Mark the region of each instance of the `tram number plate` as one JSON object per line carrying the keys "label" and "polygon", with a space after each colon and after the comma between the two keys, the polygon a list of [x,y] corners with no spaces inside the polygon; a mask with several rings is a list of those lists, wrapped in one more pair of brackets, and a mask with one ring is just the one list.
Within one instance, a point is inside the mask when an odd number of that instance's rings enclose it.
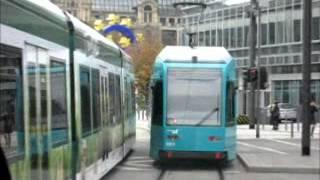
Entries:
{"label": "tram number plate", "polygon": [[166,146],[170,147],[175,146],[175,142],[166,142]]}

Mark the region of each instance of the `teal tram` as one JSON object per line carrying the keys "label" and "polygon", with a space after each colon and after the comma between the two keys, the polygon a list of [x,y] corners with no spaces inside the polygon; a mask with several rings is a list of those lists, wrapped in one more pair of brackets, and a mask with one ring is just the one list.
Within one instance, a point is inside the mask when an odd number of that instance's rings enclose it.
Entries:
{"label": "teal tram", "polygon": [[4,151],[13,179],[24,180],[98,179],[103,176],[128,154],[135,141],[135,107],[134,72],[130,57],[113,43],[107,40],[103,36],[68,13],[63,11],[49,1],[45,0],[0,0],[0,109],[0,146]]}
{"label": "teal tram", "polygon": [[161,161],[172,159],[208,159],[217,160],[220,162],[228,162],[236,158],[236,135],[235,106],[235,88],[236,78],[235,61],[223,47],[197,47],[193,48],[185,46],[168,46],[163,49],[157,57],[154,67],[150,85],[151,113],[151,132],[150,155],[153,159]]}

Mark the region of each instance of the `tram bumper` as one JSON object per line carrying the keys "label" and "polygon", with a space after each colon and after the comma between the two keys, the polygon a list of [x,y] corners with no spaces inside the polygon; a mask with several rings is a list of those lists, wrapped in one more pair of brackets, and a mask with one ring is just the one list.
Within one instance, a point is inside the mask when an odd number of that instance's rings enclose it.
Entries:
{"label": "tram bumper", "polygon": [[162,159],[200,159],[217,160],[222,160],[227,159],[227,152],[211,152],[193,151],[165,151],[161,150],[160,152],[159,150],[159,157]]}

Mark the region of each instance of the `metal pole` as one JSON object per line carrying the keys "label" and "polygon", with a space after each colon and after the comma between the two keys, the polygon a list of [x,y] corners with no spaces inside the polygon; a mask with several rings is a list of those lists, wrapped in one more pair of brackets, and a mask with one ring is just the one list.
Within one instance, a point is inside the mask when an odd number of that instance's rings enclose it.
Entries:
{"label": "metal pole", "polygon": [[308,0],[304,0],[303,15],[303,62],[302,69],[303,73],[302,88],[302,93],[300,93],[300,99],[302,99],[302,121],[303,125],[302,130],[302,155],[305,156],[309,156],[310,154],[310,121],[309,121],[311,116],[310,109],[310,102],[311,98],[310,89],[311,75],[310,71],[311,49],[311,25],[312,9],[311,7],[312,1]]}
{"label": "metal pole", "polygon": [[[250,51],[249,49],[250,68],[254,67],[255,65],[256,52],[257,36],[257,26],[256,17],[254,13],[254,9],[255,10],[257,5],[257,1],[255,0],[251,0],[250,22],[249,41],[249,45]],[[254,129],[255,117],[254,118],[255,114],[254,112],[255,107],[254,82],[251,82],[248,84],[249,88],[249,111],[248,113],[250,121],[249,128],[250,129]]]}
{"label": "metal pole", "polygon": [[[257,30],[256,17],[253,10],[256,9],[257,1],[255,0],[251,0],[250,22],[249,40],[250,46],[249,44],[250,52],[249,50],[250,68],[251,68],[255,66],[256,48]],[[248,113],[250,122],[249,127],[249,129],[254,129],[255,125],[255,116],[254,112],[255,108],[254,86],[254,82],[251,82],[248,84],[249,88],[249,111]]]}
{"label": "metal pole", "polygon": [[261,34],[261,13],[260,8],[258,3],[256,11],[258,14],[258,34],[257,43],[258,47],[257,56],[257,63],[256,63],[258,71],[257,84],[257,107],[259,114],[255,117],[257,117],[256,120],[256,138],[260,138],[260,120],[259,118],[261,117],[260,102],[260,83],[261,79],[260,64],[260,52],[261,40],[260,42]]}
{"label": "metal pole", "polygon": [[295,137],[294,136],[294,123],[295,122],[291,121],[291,138]]}

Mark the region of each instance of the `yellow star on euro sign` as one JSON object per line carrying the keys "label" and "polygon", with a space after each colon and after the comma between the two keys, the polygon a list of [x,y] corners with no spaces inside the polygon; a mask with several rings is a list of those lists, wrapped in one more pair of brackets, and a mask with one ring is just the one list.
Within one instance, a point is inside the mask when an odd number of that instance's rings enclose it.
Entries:
{"label": "yellow star on euro sign", "polygon": [[98,31],[102,30],[103,29],[105,25],[104,26],[103,20],[99,19],[98,19],[94,21],[94,29]]}
{"label": "yellow star on euro sign", "polygon": [[129,28],[132,27],[133,23],[132,25],[132,20],[129,18],[124,18],[122,19],[121,20],[120,25],[123,25],[129,27]]}
{"label": "yellow star on euro sign", "polygon": [[119,45],[123,48],[127,48],[131,43],[130,39],[126,37],[121,37],[118,43],[119,43]]}
{"label": "yellow star on euro sign", "polygon": [[107,18],[106,17],[106,21],[108,21],[108,25],[112,25],[116,24],[120,22],[120,17],[114,14],[109,14]]}
{"label": "yellow star on euro sign", "polygon": [[144,40],[144,37],[142,33],[137,33],[136,35],[138,43],[139,42],[140,42]]}
{"label": "yellow star on euro sign", "polygon": [[110,34],[106,36],[106,39],[110,39],[109,40],[113,41],[113,39],[112,34]]}

